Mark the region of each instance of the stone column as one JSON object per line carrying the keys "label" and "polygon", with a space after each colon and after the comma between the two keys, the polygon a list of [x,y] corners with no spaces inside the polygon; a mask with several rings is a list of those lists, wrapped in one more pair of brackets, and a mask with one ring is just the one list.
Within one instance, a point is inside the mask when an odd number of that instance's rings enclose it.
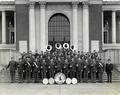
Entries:
{"label": "stone column", "polygon": [[83,52],[89,52],[89,15],[88,2],[83,2]]}
{"label": "stone column", "polygon": [[5,11],[2,11],[2,44],[6,44],[6,15]]}
{"label": "stone column", "polygon": [[35,3],[33,2],[31,2],[29,8],[29,50],[33,52],[35,52],[35,9],[34,6],[35,8]]}
{"label": "stone column", "polygon": [[104,11],[102,11],[102,43],[104,43]]}
{"label": "stone column", "polygon": [[112,43],[116,43],[116,11],[112,11]]}
{"label": "stone column", "polygon": [[46,49],[46,35],[45,22],[45,18],[46,14],[45,16],[46,12],[45,14],[46,6],[46,2],[39,2],[40,6],[40,32],[41,38],[40,36],[41,41],[40,39],[41,43],[41,44],[40,48],[41,46],[41,51],[45,51]]}
{"label": "stone column", "polygon": [[75,47],[76,51],[78,51],[78,2],[72,2],[73,6],[72,4],[73,9],[72,7],[73,15],[73,44]]}
{"label": "stone column", "polygon": [[14,10],[14,45],[16,42],[16,12]]}

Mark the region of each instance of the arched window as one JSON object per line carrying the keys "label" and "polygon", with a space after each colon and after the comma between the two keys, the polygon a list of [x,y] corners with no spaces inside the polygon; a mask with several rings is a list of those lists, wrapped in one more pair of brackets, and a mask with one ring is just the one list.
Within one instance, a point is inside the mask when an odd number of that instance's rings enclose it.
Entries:
{"label": "arched window", "polygon": [[58,13],[58,14],[53,15],[50,19],[48,23],[48,44],[51,44],[54,48],[54,44],[57,43],[61,43],[62,44],[66,42],[66,43],[70,43],[70,23],[68,18],[63,14]]}

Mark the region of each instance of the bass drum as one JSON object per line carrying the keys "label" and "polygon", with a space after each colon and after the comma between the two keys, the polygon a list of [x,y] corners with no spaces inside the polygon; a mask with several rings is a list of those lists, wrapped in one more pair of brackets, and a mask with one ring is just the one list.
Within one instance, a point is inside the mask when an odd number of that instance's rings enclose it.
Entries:
{"label": "bass drum", "polygon": [[49,78],[49,84],[54,84],[54,79],[53,78]]}
{"label": "bass drum", "polygon": [[66,79],[66,84],[71,84],[72,82],[73,81],[69,78]]}
{"label": "bass drum", "polygon": [[48,84],[48,79],[46,78],[44,78],[42,82],[45,86],[46,85]]}
{"label": "bass drum", "polygon": [[61,84],[63,84],[66,80],[66,76],[62,73],[57,73],[55,76],[55,82],[60,85]]}
{"label": "bass drum", "polygon": [[72,84],[77,84],[77,79],[76,78],[72,78]]}

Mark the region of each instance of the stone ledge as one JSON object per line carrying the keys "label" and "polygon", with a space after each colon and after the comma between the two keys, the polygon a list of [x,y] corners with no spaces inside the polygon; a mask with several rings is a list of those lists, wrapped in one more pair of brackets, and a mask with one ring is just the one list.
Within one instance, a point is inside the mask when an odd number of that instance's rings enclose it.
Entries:
{"label": "stone ledge", "polygon": [[120,44],[103,44],[102,47],[103,50],[110,49],[120,49]]}
{"label": "stone ledge", "polygon": [[14,44],[0,44],[0,49],[7,49],[16,50],[16,45]]}

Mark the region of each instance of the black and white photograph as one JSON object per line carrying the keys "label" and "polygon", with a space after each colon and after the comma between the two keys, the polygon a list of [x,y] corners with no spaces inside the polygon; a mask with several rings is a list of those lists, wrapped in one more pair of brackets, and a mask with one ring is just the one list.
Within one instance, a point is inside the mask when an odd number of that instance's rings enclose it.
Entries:
{"label": "black and white photograph", "polygon": [[0,95],[120,95],[120,0],[0,0]]}

